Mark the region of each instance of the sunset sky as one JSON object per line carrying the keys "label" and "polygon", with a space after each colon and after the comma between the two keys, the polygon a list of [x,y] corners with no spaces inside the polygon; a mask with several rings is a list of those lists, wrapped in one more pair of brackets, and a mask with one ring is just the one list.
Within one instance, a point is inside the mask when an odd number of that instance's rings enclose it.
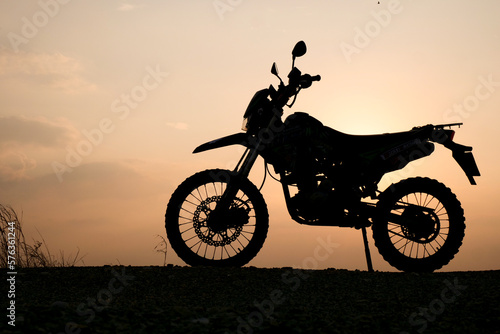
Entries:
{"label": "sunset sky", "polygon": [[[499,153],[500,101],[500,2],[496,0],[471,1],[459,0],[380,1],[372,0],[265,1],[261,0],[125,1],[38,0],[0,2],[0,204],[11,205],[21,214],[27,239],[39,239],[38,229],[53,253],[85,254],[84,265],[163,265],[163,256],[153,250],[164,234],[165,207],[173,191],[186,177],[207,168],[233,168],[243,150],[236,146],[192,155],[193,148],[204,142],[240,131],[244,111],[254,92],[278,81],[269,72],[274,60],[285,77],[291,64],[290,52],[297,40],[305,40],[309,52],[295,63],[304,72],[322,75],[322,80],[301,93],[292,111],[304,111],[341,132],[364,134],[404,131],[418,125],[463,122],[454,141],[472,146],[482,175],[472,187],[448,150],[438,146],[434,154],[384,178],[380,184],[381,190],[400,179],[418,175],[438,179],[452,189],[464,207],[467,227],[464,243],[457,256],[443,271],[500,269],[500,213],[496,201],[500,199]],[[269,178],[262,192],[270,210],[270,229],[264,248],[250,264],[259,267],[310,267],[315,248],[326,240],[337,245],[333,254],[315,263],[314,268],[366,269],[360,230],[301,226],[288,217],[280,185]],[[369,230],[370,242],[375,270],[395,271],[375,249]],[[250,178],[259,186],[263,175],[261,160]],[[166,262],[180,265],[184,264],[169,247]]]}

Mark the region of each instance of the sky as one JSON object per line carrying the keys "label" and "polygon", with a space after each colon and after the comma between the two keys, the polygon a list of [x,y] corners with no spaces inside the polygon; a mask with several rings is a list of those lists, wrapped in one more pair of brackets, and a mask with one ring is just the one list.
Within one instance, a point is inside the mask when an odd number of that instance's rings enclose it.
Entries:
{"label": "sky", "polygon": [[[23,228],[28,240],[43,238],[53,254],[75,255],[79,249],[85,265],[163,265],[164,257],[154,249],[164,236],[164,210],[173,191],[187,177],[206,168],[233,168],[243,151],[237,146],[196,154],[191,153],[199,144],[240,131],[243,114],[253,92],[279,82],[269,71],[274,60],[283,75],[289,72],[293,44],[304,39],[309,51],[295,63],[303,72],[321,75],[322,80],[300,94],[293,108],[284,112],[304,111],[339,131],[355,134],[369,134],[404,131],[419,125],[464,122],[454,137],[456,142],[474,147],[474,154],[482,175],[472,187],[448,150],[437,146],[435,153],[381,179],[380,189],[407,177],[424,176],[438,179],[452,189],[464,207],[467,227],[463,247],[444,271],[459,271],[500,269],[500,213],[495,203],[500,197],[498,124],[500,120],[500,2],[493,0],[474,1],[454,0],[389,1],[385,0],[284,1],[206,0],[189,1],[129,0],[61,0],[11,1],[0,2],[0,204],[10,205],[22,215]],[[361,231],[336,227],[301,226],[288,217],[280,184],[268,178],[262,191],[270,213],[270,230],[263,249],[249,265],[260,267],[334,268],[366,270]],[[396,271],[378,255],[369,230],[369,240],[375,270]],[[250,179],[259,186],[263,176],[262,162],[258,161]],[[167,263],[185,265],[168,246]],[[325,244],[333,245],[326,256],[315,257],[317,248]]]}

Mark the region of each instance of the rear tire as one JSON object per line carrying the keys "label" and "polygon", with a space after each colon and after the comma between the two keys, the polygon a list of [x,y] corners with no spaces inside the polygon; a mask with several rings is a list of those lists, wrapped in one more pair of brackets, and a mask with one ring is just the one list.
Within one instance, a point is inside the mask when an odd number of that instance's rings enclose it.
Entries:
{"label": "rear tire", "polygon": [[[377,206],[378,214],[375,218],[372,228],[375,244],[383,258],[393,266],[400,270],[410,272],[431,272],[440,268],[449,263],[458,252],[465,234],[465,223],[464,212],[455,194],[443,184],[428,178],[410,178],[399,182],[386,189],[380,196]],[[399,223],[390,222],[397,219]]]}
{"label": "rear tire", "polygon": [[186,179],[174,192],[168,204],[165,217],[165,225],[168,239],[172,247],[179,257],[188,264],[194,266],[200,265],[211,266],[243,266],[253,259],[260,250],[267,236],[268,228],[268,212],[266,204],[258,189],[247,179],[243,180],[227,214],[224,214],[224,224],[228,224],[226,229],[216,230],[208,226],[207,220],[232,178],[232,172],[228,170],[213,169],[200,172]]}

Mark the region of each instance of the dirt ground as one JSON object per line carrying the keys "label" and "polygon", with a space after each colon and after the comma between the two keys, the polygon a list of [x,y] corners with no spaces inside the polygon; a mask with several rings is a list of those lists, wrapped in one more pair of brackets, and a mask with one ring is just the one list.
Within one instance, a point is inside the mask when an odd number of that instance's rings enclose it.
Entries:
{"label": "dirt ground", "polygon": [[[434,273],[430,274],[417,274],[336,270],[298,270],[290,268],[265,269],[252,267],[234,268],[179,267],[170,265],[166,267],[132,267],[120,266],[26,269],[19,269],[15,279],[15,299],[15,321],[15,326],[9,325],[5,317],[0,326],[1,333],[232,333],[275,333],[279,330],[288,333],[500,333],[500,271]],[[3,289],[8,292],[8,282]]]}

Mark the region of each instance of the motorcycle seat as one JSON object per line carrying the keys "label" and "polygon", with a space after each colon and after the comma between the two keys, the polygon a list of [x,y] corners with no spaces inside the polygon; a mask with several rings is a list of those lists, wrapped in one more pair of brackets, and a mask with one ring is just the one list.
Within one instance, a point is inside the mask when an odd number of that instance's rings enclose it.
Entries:
{"label": "motorcycle seat", "polygon": [[426,128],[419,128],[408,131],[401,132],[370,135],[357,135],[347,134],[325,126],[325,131],[330,143],[331,143],[335,146],[341,147],[348,152],[352,150],[356,152],[363,151],[367,151],[386,148],[394,147],[401,144],[421,137],[422,130]]}
{"label": "motorcycle seat", "polygon": [[347,134],[326,126],[316,119],[306,113],[300,112],[296,112],[285,119],[285,124],[295,125],[301,128],[310,128],[314,132],[320,133],[324,140],[344,154],[356,154],[360,152],[377,151],[387,150],[410,141],[424,137],[423,133],[429,132],[429,126],[414,128],[411,130],[402,132],[367,135],[357,135]]}

